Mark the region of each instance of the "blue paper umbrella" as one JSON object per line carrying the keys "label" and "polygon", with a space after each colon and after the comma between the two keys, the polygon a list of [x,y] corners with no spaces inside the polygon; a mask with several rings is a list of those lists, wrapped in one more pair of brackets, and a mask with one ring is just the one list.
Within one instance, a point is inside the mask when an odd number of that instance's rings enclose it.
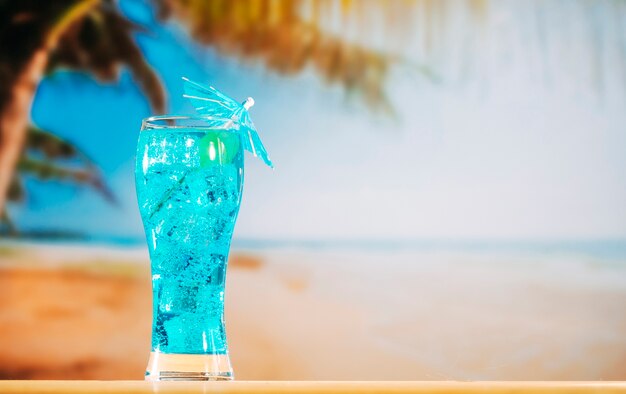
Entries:
{"label": "blue paper umbrella", "polygon": [[255,157],[260,157],[269,167],[273,168],[273,165],[265,148],[249,115],[248,109],[254,105],[254,100],[249,96],[242,104],[224,94],[211,86],[206,86],[183,77],[184,83],[184,96],[190,100],[195,109],[200,115],[231,119],[235,122],[239,123],[242,143],[245,149],[252,153]]}

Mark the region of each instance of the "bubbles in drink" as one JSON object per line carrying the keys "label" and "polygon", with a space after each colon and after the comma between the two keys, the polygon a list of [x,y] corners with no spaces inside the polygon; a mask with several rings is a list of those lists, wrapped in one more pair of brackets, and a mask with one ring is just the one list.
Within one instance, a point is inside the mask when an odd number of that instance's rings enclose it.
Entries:
{"label": "bubbles in drink", "polygon": [[152,263],[153,287],[153,350],[168,353],[226,354],[226,340],[223,323],[223,302],[225,274],[229,248],[241,198],[243,170],[243,157],[237,133],[217,130],[177,129],[143,131],[140,136],[136,172],[137,192]]}

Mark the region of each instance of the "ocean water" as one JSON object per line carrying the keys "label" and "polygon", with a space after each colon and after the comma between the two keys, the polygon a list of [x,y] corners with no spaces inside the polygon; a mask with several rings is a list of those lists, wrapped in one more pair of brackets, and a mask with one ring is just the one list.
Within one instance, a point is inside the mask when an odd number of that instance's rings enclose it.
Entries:
{"label": "ocean water", "polygon": [[241,199],[243,172],[243,156],[238,143],[238,136],[232,132],[190,129],[164,130],[145,130],[141,132],[138,144],[136,172],[136,182],[139,206],[144,225],[151,263],[153,292],[153,316],[152,349],[164,353],[209,354],[226,354],[227,348],[223,317],[224,286],[229,249]]}
{"label": "ocean water", "polygon": [[451,252],[465,254],[492,254],[550,256],[573,256],[616,261],[626,261],[626,239],[572,239],[568,240],[516,239],[501,240],[495,239],[419,239],[409,240],[387,239],[248,239],[234,238],[233,243],[233,248],[251,250],[288,249],[307,251],[339,251],[393,253]]}
{"label": "ocean water", "polygon": [[[235,235],[231,243],[232,249],[239,250],[260,251],[278,249],[286,249],[308,251],[346,251],[403,252],[450,252],[488,254],[499,253],[527,255],[560,256],[574,256],[626,262],[626,239],[588,239],[548,240],[510,239],[506,240],[484,239],[465,240],[461,239],[418,239],[410,240],[376,239],[260,239],[239,238]],[[146,241],[144,237],[122,237],[105,234],[95,234],[36,232],[22,232],[20,238],[6,239],[7,245],[33,242],[59,245],[110,246],[123,249],[134,249],[143,247]]]}

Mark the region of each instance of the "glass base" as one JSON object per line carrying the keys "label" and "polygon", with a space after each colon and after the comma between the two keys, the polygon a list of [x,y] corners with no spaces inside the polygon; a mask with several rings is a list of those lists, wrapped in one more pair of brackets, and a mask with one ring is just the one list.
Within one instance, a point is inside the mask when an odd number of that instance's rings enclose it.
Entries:
{"label": "glass base", "polygon": [[204,354],[168,354],[157,352],[151,352],[149,361],[145,376],[145,380],[152,381],[216,381],[233,380],[233,373],[229,358],[227,354],[216,355]]}

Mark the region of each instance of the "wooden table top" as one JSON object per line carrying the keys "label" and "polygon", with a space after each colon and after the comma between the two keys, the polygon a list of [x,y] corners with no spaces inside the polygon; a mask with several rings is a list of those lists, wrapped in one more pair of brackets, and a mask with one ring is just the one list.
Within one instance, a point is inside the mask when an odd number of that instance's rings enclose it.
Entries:
{"label": "wooden table top", "polygon": [[437,393],[441,394],[484,393],[496,394],[509,393],[626,393],[626,382],[423,382],[417,381],[351,382],[265,381],[205,382],[162,382],[154,383],[143,381],[0,381],[0,394],[33,393],[45,393],[49,394],[60,393],[171,393],[327,393]]}

